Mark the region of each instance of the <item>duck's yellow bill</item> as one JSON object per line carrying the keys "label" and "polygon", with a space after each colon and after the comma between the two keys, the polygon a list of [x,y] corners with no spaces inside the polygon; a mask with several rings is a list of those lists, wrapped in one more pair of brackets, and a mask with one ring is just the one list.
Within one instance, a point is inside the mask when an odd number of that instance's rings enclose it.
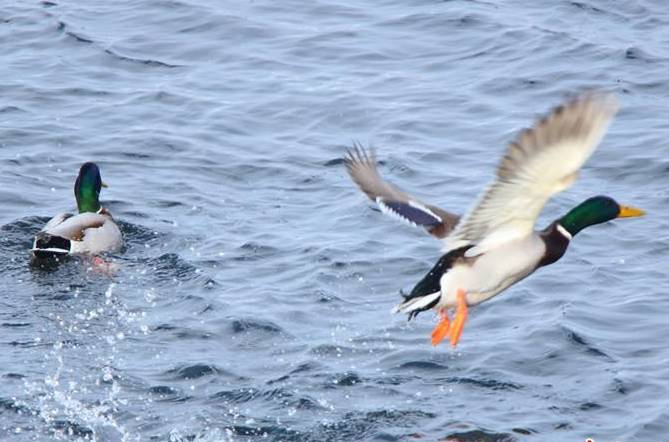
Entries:
{"label": "duck's yellow bill", "polygon": [[630,206],[621,206],[620,209],[620,213],[618,214],[618,218],[635,217],[637,217],[645,215],[646,213],[644,210]]}
{"label": "duck's yellow bill", "polygon": [[101,185],[103,188],[108,188],[109,186],[103,181],[102,180]]}

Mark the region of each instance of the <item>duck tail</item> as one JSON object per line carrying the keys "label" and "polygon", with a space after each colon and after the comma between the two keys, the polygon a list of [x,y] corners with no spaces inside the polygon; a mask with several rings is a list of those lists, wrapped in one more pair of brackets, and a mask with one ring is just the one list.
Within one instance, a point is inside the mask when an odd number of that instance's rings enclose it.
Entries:
{"label": "duck tail", "polygon": [[44,258],[55,257],[69,254],[71,250],[71,240],[60,236],[54,235],[45,232],[41,232],[36,235],[31,251],[36,258]]}
{"label": "duck tail", "polygon": [[437,305],[441,295],[441,291],[438,291],[433,293],[421,296],[406,297],[404,301],[393,308],[393,313],[398,313],[400,312],[408,314],[408,320],[412,319],[419,313],[430,309]]}

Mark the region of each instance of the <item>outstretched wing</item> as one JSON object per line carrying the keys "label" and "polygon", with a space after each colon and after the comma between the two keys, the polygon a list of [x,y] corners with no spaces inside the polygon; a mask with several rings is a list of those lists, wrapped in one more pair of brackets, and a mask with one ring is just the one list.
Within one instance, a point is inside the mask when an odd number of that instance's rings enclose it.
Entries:
{"label": "outstretched wing", "polygon": [[617,108],[617,101],[610,95],[591,93],[559,106],[546,117],[537,122],[533,128],[524,130],[509,146],[497,170],[495,180],[481,195],[473,208],[460,222],[450,236],[446,238],[446,248],[450,250],[470,244],[476,245],[467,252],[467,256],[475,256],[508,241],[531,234],[536,220],[544,206],[551,196],[569,187],[576,179],[580,168],[591,155],[603,136]]}
{"label": "outstretched wing", "polygon": [[382,212],[400,219],[414,226],[424,227],[429,233],[438,238],[443,238],[448,235],[459,220],[458,216],[431,205],[425,204],[405,193],[383,179],[378,172],[374,152],[368,154],[363,147],[356,142],[352,149],[348,151],[343,160],[352,179],[365,194],[378,205]]}

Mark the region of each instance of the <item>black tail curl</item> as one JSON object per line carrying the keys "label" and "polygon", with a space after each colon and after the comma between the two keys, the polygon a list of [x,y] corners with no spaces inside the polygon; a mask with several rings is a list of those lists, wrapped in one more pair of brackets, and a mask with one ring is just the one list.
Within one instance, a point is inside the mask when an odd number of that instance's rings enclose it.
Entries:
{"label": "black tail curl", "polygon": [[69,239],[54,235],[45,232],[41,232],[36,235],[32,251],[33,255],[37,258],[45,258],[56,257],[69,254],[71,249],[71,242]]}

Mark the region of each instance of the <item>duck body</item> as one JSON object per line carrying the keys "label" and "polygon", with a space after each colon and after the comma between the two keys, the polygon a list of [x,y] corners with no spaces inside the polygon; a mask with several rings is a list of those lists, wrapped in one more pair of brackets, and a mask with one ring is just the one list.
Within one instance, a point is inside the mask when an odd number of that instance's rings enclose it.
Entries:
{"label": "duck body", "polygon": [[545,245],[538,235],[512,241],[481,255],[474,257],[463,256],[455,266],[440,277],[441,296],[436,308],[451,308],[457,306],[457,289],[465,290],[467,305],[476,305],[491,298],[535,271],[545,252]]}
{"label": "duck body", "polygon": [[83,213],[74,215],[69,213],[60,214],[53,217],[35,237],[33,244],[32,253],[38,257],[45,257],[62,254],[85,254],[96,255],[106,252],[118,252],[124,243],[120,229],[111,216],[106,211],[102,213]]}
{"label": "duck body", "polygon": [[457,290],[464,290],[467,306],[473,306],[488,300],[533,273],[540,267],[554,263],[562,257],[567,250],[570,240],[568,232],[558,228],[555,221],[543,231],[508,242],[486,253],[471,258],[465,255],[473,246],[465,246],[445,253],[405,299],[403,303],[396,307],[396,311],[408,312],[411,318],[415,317],[419,312],[431,309],[447,309],[457,307]]}
{"label": "duck body", "polygon": [[98,167],[92,163],[85,163],[81,168],[75,184],[75,194],[80,212],[79,214],[65,213],[59,214],[50,219],[40,232],[35,235],[31,252],[35,258],[46,258],[67,255],[76,255],[81,254],[96,255],[108,252],[117,252],[123,247],[123,239],[121,231],[108,210],[100,206],[98,198],[100,190],[103,186],[100,176]]}

